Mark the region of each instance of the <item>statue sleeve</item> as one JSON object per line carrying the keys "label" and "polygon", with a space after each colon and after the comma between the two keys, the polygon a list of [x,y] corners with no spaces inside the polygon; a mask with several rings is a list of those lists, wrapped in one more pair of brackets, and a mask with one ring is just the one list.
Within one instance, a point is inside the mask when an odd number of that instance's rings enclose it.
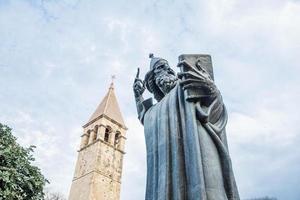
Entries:
{"label": "statue sleeve", "polygon": [[137,100],[136,105],[137,103],[138,118],[143,125],[144,123],[144,116],[148,109],[153,106],[153,102],[152,98],[148,98],[150,99],[142,100],[143,99]]}

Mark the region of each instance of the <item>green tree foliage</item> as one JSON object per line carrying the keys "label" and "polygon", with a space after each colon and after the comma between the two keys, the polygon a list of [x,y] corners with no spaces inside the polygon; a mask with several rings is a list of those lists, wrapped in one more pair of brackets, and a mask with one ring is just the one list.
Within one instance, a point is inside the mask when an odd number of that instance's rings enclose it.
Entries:
{"label": "green tree foliage", "polygon": [[43,189],[46,183],[48,182],[42,174],[39,168],[35,166],[33,166],[31,162],[34,161],[34,157],[32,155],[34,146],[30,146],[29,148],[25,148],[21,146],[16,142],[16,138],[12,135],[11,130],[9,127],[0,123],[0,200],[39,200],[44,199]]}

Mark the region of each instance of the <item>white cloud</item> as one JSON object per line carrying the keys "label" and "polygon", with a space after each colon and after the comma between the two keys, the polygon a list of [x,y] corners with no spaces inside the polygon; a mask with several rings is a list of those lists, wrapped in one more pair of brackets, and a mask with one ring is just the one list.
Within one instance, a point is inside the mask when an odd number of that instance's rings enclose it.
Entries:
{"label": "white cloud", "polygon": [[143,128],[142,126],[136,117],[126,117],[126,123],[129,128],[127,134],[126,149],[126,153],[124,158],[123,175],[122,182],[121,195],[122,199],[138,199],[143,198],[145,193],[146,175],[146,155],[144,139]]}
{"label": "white cloud", "polygon": [[[255,193],[257,197],[266,195],[275,196],[281,199],[296,199],[300,193],[293,193],[293,184],[299,184],[300,165],[299,161],[300,149],[298,146],[299,140],[299,127],[294,125],[300,122],[296,112],[297,104],[295,100],[299,98],[299,93],[290,94],[286,89],[279,94],[274,91],[269,91],[269,95],[263,96],[257,102],[252,100],[252,106],[247,109],[240,109],[244,113],[238,112],[231,112],[229,123],[227,129],[232,156],[237,179],[241,194],[245,197],[251,197]],[[295,91],[297,88],[290,88],[291,91]],[[288,174],[294,174],[292,177]],[[272,189],[270,186],[272,183]]]}

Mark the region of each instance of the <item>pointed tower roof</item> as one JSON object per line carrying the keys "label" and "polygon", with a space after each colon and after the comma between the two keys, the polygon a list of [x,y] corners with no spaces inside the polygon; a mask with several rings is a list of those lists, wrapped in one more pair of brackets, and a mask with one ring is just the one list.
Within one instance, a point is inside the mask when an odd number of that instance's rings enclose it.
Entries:
{"label": "pointed tower roof", "polygon": [[113,82],[112,82],[106,95],[98,106],[94,113],[92,115],[89,120],[84,127],[92,123],[101,117],[105,116],[112,120],[116,122],[120,125],[124,127],[126,127],[120,110],[115,93],[114,92],[114,87]]}

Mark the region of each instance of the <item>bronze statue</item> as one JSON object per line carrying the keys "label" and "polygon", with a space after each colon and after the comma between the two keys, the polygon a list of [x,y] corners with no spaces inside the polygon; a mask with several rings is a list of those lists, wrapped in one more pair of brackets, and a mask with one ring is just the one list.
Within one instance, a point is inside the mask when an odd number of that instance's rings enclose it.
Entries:
{"label": "bronze statue", "polygon": [[[139,69],[135,79],[133,88],[138,112],[138,117],[144,126],[147,154],[147,173],[146,200],[239,200],[239,196],[231,164],[226,138],[225,128],[227,121],[227,114],[226,109],[219,91],[214,83],[214,78],[210,55],[180,55],[178,66],[182,72],[176,74],[169,66],[167,60],[151,55],[150,70],[146,75],[144,82],[139,77]],[[142,96],[146,87],[149,90],[157,101],[157,103],[153,105],[152,98],[144,100]]]}

